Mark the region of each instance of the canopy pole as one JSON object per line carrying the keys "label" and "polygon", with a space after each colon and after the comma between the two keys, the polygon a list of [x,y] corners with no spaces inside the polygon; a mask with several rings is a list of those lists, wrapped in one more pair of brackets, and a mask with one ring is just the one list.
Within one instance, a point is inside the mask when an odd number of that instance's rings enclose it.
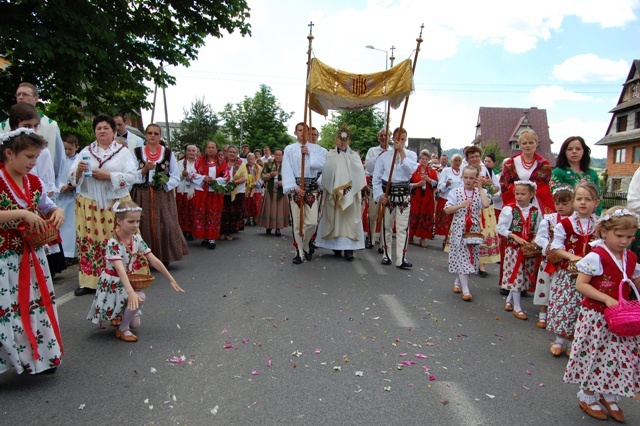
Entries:
{"label": "canopy pole", "polygon": [[[308,80],[310,72],[310,65],[312,49],[312,42],[314,38],[312,34],[313,22],[308,23],[310,29],[309,34],[307,37],[308,41],[308,47],[307,68],[305,86],[305,97],[303,121],[304,124],[303,129],[303,133],[305,140],[305,147],[309,135],[307,123],[307,112],[309,100]],[[300,237],[304,236],[303,228],[304,228],[304,197],[300,197],[299,202],[299,228],[298,233]],[[300,189],[304,192],[305,185],[304,181],[305,177],[305,155],[302,155],[301,163],[300,184]]]}
{"label": "canopy pole", "polygon": [[[389,199],[388,197],[391,187],[392,178],[398,151],[394,147],[394,152],[390,170],[389,175],[387,182],[387,187],[385,191],[385,198]],[[418,55],[420,50],[420,46],[423,40],[422,35],[424,24],[422,24],[419,36],[416,40],[417,42],[417,46],[415,52],[414,60],[412,68],[412,76],[415,75],[415,71],[417,63]],[[405,118],[409,99],[409,95],[406,96],[405,101],[399,129],[403,128]],[[377,223],[383,221],[385,205],[381,209],[379,206],[378,212]]]}

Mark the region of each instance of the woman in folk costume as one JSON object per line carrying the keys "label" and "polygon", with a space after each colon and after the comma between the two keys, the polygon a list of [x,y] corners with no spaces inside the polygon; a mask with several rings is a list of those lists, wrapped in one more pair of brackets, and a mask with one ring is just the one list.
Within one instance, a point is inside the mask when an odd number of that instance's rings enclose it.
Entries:
{"label": "woman in folk costume", "polygon": [[146,219],[140,226],[140,233],[143,239],[149,246],[156,257],[165,265],[182,259],[188,252],[188,248],[179,226],[177,209],[174,192],[180,181],[177,162],[171,150],[161,144],[161,128],[155,124],[149,124],[145,130],[146,145],[142,147],[137,147],[134,151],[139,167],[138,182],[133,187],[131,194],[133,201],[142,208]]}
{"label": "woman in folk costume", "polygon": [[532,242],[535,237],[535,233],[540,221],[540,213],[538,209],[532,202],[536,195],[536,183],[528,181],[515,181],[514,188],[515,204],[507,204],[502,209],[498,224],[498,231],[505,240],[503,267],[503,272],[500,283],[503,290],[509,291],[505,307],[505,311],[513,311],[513,315],[519,320],[526,320],[527,316],[521,308],[521,291],[525,290],[535,284],[536,266],[535,258],[524,258],[522,246]]}
{"label": "woman in folk costume", "polygon": [[79,256],[79,286],[74,293],[79,296],[93,292],[97,288],[99,277],[105,265],[106,244],[112,234],[114,223],[114,214],[111,208],[115,201],[130,201],[129,188],[138,181],[137,166],[131,153],[128,149],[114,140],[116,124],[112,117],[102,114],[94,117],[93,124],[96,140],[79,153],[71,167],[69,181],[77,186],[76,212],[77,240]]}
{"label": "woman in folk costume", "polygon": [[282,188],[282,176],[281,172],[283,155],[283,150],[279,148],[274,150],[273,157],[265,165],[262,172],[262,180],[266,182],[265,195],[260,214],[257,220],[259,226],[266,228],[266,234],[269,235],[274,228],[276,236],[281,236],[280,229],[285,228],[289,226],[289,220],[290,210],[288,198],[284,196]]}
{"label": "woman in folk costume", "polygon": [[230,181],[235,187],[224,195],[224,200],[220,233],[222,239],[233,240],[233,235],[244,229],[244,204],[246,183],[248,179],[246,164],[238,158],[238,149],[234,146],[229,146],[227,152],[227,166],[229,171]]}
{"label": "woman in folk costume", "polygon": [[262,167],[256,161],[256,157],[254,153],[249,153],[247,156],[247,161],[246,165],[247,171],[247,178],[245,197],[245,208],[246,224],[247,226],[256,225],[256,219],[259,214],[260,213],[263,199],[262,190],[263,182],[261,178],[262,172]]}
{"label": "woman in folk costume", "polygon": [[220,237],[220,231],[222,215],[223,201],[223,193],[215,191],[211,186],[214,181],[216,185],[225,186],[229,180],[229,173],[227,164],[218,154],[215,142],[209,141],[206,145],[205,154],[197,158],[195,167],[197,172],[191,182],[195,185],[195,210],[194,229],[193,233],[194,237],[203,239],[202,245],[210,249],[216,249],[216,244],[215,240]]}
{"label": "woman in folk costume", "polygon": [[66,219],[60,230],[64,255],[68,264],[72,263],[77,256],[76,237],[75,207],[76,201],[76,188],[68,179],[70,173],[71,167],[77,156],[78,140],[74,135],[66,135],[63,141],[65,149],[65,157],[63,160],[59,185],[59,192],[57,200],[57,204],[65,213]]}
{"label": "woman in folk costume", "polygon": [[540,306],[540,311],[539,318],[537,325],[540,329],[545,329],[547,324],[547,312],[548,304],[551,288],[551,282],[557,270],[556,262],[557,256],[548,256],[548,250],[553,239],[555,226],[563,219],[570,216],[573,212],[573,188],[565,187],[559,187],[554,189],[552,193],[556,210],[557,213],[552,213],[544,215],[538,228],[535,238],[535,242],[541,249],[543,256],[538,269],[534,298],[534,305]]}
{"label": "woman in folk costume", "polygon": [[31,374],[53,373],[59,364],[63,353],[53,284],[47,269],[47,262],[43,247],[35,247],[29,240],[24,238],[26,228],[44,231],[46,223],[38,214],[38,209],[53,222],[56,228],[60,227],[65,219],[62,209],[56,207],[44,190],[41,179],[28,172],[35,166],[38,156],[45,145],[44,141],[33,129],[19,128],[0,137],[0,226],[0,374],[13,367],[18,374],[26,371]]}
{"label": "woman in folk costume", "polygon": [[448,237],[453,216],[444,213],[445,205],[448,199],[448,195],[452,190],[462,186],[462,169],[461,171],[462,157],[459,153],[452,156],[451,167],[445,167],[439,176],[438,189],[439,194],[436,206],[436,213],[435,220],[436,224],[435,231],[436,235],[440,235],[444,236],[443,247],[445,246]]}
{"label": "woman in folk costume", "polygon": [[454,293],[462,293],[463,301],[472,301],[468,283],[470,274],[477,273],[479,265],[479,247],[482,242],[482,238],[480,226],[481,210],[490,205],[490,201],[482,186],[482,180],[478,177],[479,171],[475,166],[466,166],[462,173],[463,186],[449,191],[448,200],[445,206],[445,213],[453,216],[449,239],[449,272],[457,274],[453,289]]}
{"label": "woman in folk costume", "polygon": [[426,239],[432,239],[434,235],[435,220],[435,195],[434,191],[438,184],[438,179],[436,171],[429,164],[429,151],[423,150],[420,155],[418,167],[411,177],[411,212],[409,230],[409,243],[414,243],[413,239],[416,235],[420,240],[420,247],[427,248]]}
{"label": "woman in folk costume", "polygon": [[[496,263],[500,262],[500,256],[499,237],[496,229],[497,225],[497,217],[493,205],[482,210],[481,227],[483,238],[483,242],[480,248],[480,256],[479,275],[484,278],[488,275],[485,268],[485,264],[490,263]],[[482,149],[478,146],[468,146],[464,151],[465,159],[462,165],[463,168],[468,164],[473,166],[479,169],[483,187],[490,193],[499,191],[499,187],[494,188],[494,182],[488,170],[482,161]]]}
{"label": "woman in folk costume", "polygon": [[571,342],[573,338],[574,329],[580,308],[579,304],[581,297],[576,288],[576,281],[577,271],[569,269],[570,267],[589,253],[591,248],[589,243],[593,240],[597,218],[594,213],[598,203],[598,189],[592,182],[580,183],[575,189],[573,201],[574,213],[569,217],[562,220],[554,229],[554,239],[551,245],[550,250],[564,260],[559,264],[558,274],[552,279],[548,311],[547,330],[556,335],[556,340],[551,344],[550,351],[553,356],[559,356],[564,352],[569,353],[571,349]]}
{"label": "woman in folk costume", "polygon": [[176,190],[176,201],[178,213],[178,218],[181,230],[187,241],[193,240],[193,233],[195,214],[195,186],[192,182],[196,174],[195,166],[197,154],[197,147],[192,144],[186,146],[186,152],[185,156],[178,164],[178,169],[180,178],[180,182]]}

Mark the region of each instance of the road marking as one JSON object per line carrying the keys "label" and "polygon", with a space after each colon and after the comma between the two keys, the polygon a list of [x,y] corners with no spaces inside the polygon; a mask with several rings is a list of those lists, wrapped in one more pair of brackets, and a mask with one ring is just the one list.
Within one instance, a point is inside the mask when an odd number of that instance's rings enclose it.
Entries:
{"label": "road marking", "polygon": [[59,307],[65,303],[71,300],[75,297],[74,292],[75,291],[70,291],[62,296],[56,298],[56,306]]}
{"label": "road marking", "polygon": [[375,257],[369,252],[371,251],[365,249],[365,250],[361,251],[361,252],[366,259],[371,265],[371,266],[376,273],[376,274],[381,275],[386,275],[388,274],[380,263],[380,258]]}
{"label": "road marking", "polygon": [[380,297],[387,307],[398,326],[407,328],[410,327],[416,327],[405,309],[399,301],[395,295],[382,294],[378,297]]}
{"label": "road marking", "polygon": [[369,273],[363,265],[361,260],[360,259],[356,259],[356,260],[353,264],[357,274],[362,275],[366,275]]}
{"label": "road marking", "polygon": [[466,391],[460,383],[447,381],[446,385],[442,382],[433,382],[431,385],[441,396],[443,400],[448,400],[450,404],[455,404],[455,409],[450,411],[456,418],[455,424],[488,424],[483,419],[482,412],[477,406],[477,402],[472,398],[468,396]]}

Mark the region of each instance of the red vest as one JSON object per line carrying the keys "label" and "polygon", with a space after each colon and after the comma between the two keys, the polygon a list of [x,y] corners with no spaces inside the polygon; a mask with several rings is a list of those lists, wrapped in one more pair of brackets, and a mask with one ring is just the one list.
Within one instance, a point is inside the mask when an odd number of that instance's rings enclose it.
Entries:
{"label": "red vest", "polygon": [[[23,244],[21,234],[18,228],[22,223],[22,220],[15,220],[8,222],[0,223],[0,252],[7,250],[12,250],[22,252],[23,248]],[[0,176],[0,210],[5,210],[22,209],[16,200],[4,179]],[[33,195],[33,204],[37,206],[43,191],[40,179],[36,176],[31,174],[27,174],[28,182],[30,188]]]}
{"label": "red vest", "polygon": [[[592,251],[598,254],[600,258],[603,270],[603,274],[599,276],[593,276],[590,283],[597,290],[617,300],[619,299],[619,285],[623,278],[623,274],[614,260],[603,247],[595,247]],[[631,250],[626,250],[627,260],[625,267],[628,279],[631,279],[637,263],[637,257]],[[581,302],[584,307],[603,313],[606,307],[604,303],[589,298],[585,296]],[[629,285],[625,284],[623,291],[623,295],[627,301],[629,299],[631,289]]]}
{"label": "red vest", "polygon": [[[573,225],[569,217],[561,219],[560,223],[564,228],[566,235],[564,244],[565,246],[565,251],[572,253],[578,256],[583,257],[591,251],[591,247],[589,244],[593,238],[593,234],[583,236],[575,232]],[[566,269],[568,265],[568,260],[563,260],[561,264],[562,268]],[[577,220],[581,220],[578,217]]]}

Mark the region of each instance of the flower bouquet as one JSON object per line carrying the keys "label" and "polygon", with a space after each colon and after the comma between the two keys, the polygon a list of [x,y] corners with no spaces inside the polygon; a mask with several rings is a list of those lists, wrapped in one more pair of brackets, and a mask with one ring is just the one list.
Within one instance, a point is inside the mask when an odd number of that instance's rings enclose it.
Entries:
{"label": "flower bouquet", "polygon": [[222,194],[233,191],[237,186],[234,182],[230,182],[226,184],[221,184],[215,179],[214,179],[210,181],[209,185],[212,190],[216,193],[220,193]]}
{"label": "flower bouquet", "polygon": [[169,175],[165,173],[157,172],[153,174],[152,181],[152,185],[154,189],[158,190],[162,190],[164,185],[168,183],[169,179]]}

